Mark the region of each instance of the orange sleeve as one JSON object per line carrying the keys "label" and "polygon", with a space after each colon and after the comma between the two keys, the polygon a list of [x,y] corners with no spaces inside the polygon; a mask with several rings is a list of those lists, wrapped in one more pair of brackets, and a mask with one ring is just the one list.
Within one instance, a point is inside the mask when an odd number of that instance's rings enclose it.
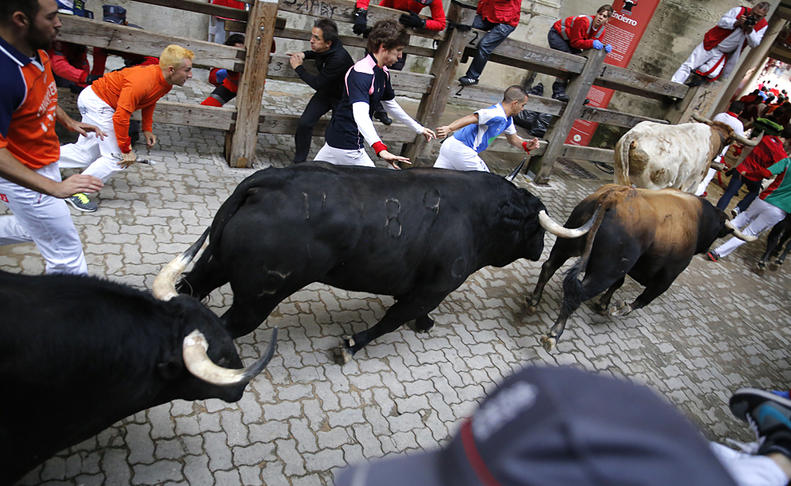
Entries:
{"label": "orange sleeve", "polygon": [[150,132],[153,131],[153,115],[156,104],[152,104],[147,107],[141,110],[142,120],[142,130]]}
{"label": "orange sleeve", "polygon": [[131,151],[131,141],[128,135],[130,115],[137,109],[138,102],[144,97],[146,88],[146,83],[137,76],[134,70],[130,70],[126,73],[119,96],[115,112],[112,118],[117,141],[122,153],[127,153]]}

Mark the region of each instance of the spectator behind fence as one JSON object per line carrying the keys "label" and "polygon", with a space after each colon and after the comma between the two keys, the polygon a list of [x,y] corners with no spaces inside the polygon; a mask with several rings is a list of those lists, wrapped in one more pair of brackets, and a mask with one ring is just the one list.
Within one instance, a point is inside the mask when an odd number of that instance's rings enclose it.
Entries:
{"label": "spectator behind fence", "polygon": [[765,1],[757,3],[753,8],[743,7],[736,7],[729,10],[718,22],[716,26],[706,32],[703,42],[696,47],[687,59],[672,76],[671,81],[696,86],[708,81],[713,81],[721,77],[726,78],[736,65],[744,47],[749,46],[754,48],[759,45],[767,29],[768,24],[765,18],[771,5]]}
{"label": "spectator behind fence", "polygon": [[[218,16],[212,16],[210,20],[209,31],[209,41],[221,44],[226,43],[226,38],[225,21],[234,19]],[[236,0],[211,0],[211,4],[233,8],[240,10],[245,10],[245,2]],[[232,34],[240,34],[238,33],[232,32]]]}
{"label": "spectator behind fence", "polygon": [[[299,120],[295,136],[295,152],[293,163],[306,162],[311,143],[313,128],[320,118],[330,110],[334,111],[342,96],[344,89],[344,77],[354,63],[353,59],[343,46],[338,35],[337,25],[331,19],[323,18],[315,21],[311,33],[310,44],[311,50],[297,53],[287,53],[290,57],[290,63],[302,80],[316,91],[307,104]],[[305,59],[314,59],[318,72],[315,76],[304,68],[303,63]]]}
{"label": "spectator behind fence", "polygon": [[515,85],[506,89],[503,94],[503,100],[497,104],[458,119],[446,126],[442,126],[437,129],[437,136],[442,138],[447,137],[441,146],[437,160],[433,167],[466,171],[474,170],[489,172],[489,168],[479,156],[500,133],[505,133],[508,143],[515,147],[523,149],[528,153],[539,146],[538,139],[534,138],[529,141],[525,140],[518,136],[513,123],[513,117],[521,111],[528,100],[528,96],[522,87]]}
{"label": "spectator behind fence", "polygon": [[[550,29],[547,37],[550,48],[572,54],[578,54],[587,49],[604,49],[608,53],[612,51],[612,46],[601,42],[605,29],[613,10],[612,5],[603,5],[597,9],[596,15],[585,15],[573,16],[558,20]],[[565,102],[569,100],[566,91],[567,80],[558,78],[554,82],[552,88],[552,98]]]}
{"label": "spectator behind fence", "polygon": [[[235,71],[229,71],[226,69],[214,68],[210,70],[208,82],[216,87],[212,92],[200,105],[220,107],[234,98],[237,94],[239,81],[241,74]],[[240,34],[231,34],[225,42],[225,45],[240,48],[244,48],[245,42],[244,36]]]}
{"label": "spectator behind fence", "polygon": [[[87,167],[82,174],[95,176],[105,182],[116,172],[123,170],[135,162],[136,156],[128,136],[130,116],[135,110],[142,109],[142,127],[147,147],[152,147],[158,139],[152,131],[153,123],[153,114],[157,100],[169,92],[173,85],[183,86],[186,81],[192,77],[192,52],[178,45],[169,45],[161,53],[159,65],[136,66],[109,73],[83,90],[78,99],[78,106],[84,122],[94,123],[108,134],[103,140],[92,134],[88,136],[81,135],[75,143],[62,146],[60,156],[61,168]],[[76,193],[66,201],[80,211],[91,212],[96,211],[98,206],[83,193]]]}
{"label": "spectator behind fence", "polygon": [[391,20],[378,21],[369,34],[367,41],[367,53],[364,58],[356,62],[347,73],[342,98],[333,112],[332,118],[326,132],[326,141],[314,159],[340,165],[353,165],[374,167],[374,163],[364,150],[363,140],[373,148],[379,157],[386,161],[394,168],[398,169],[397,162],[409,163],[409,158],[391,153],[378,135],[369,116],[370,106],[380,100],[389,113],[429,141],[436,136],[433,131],[424,127],[409,116],[395,100],[395,93],[390,82],[388,67],[398,60],[408,42],[409,36],[400,24]]}
{"label": "spectator behind fence", "polygon": [[441,449],[376,460],[342,470],[337,477],[336,486],[457,486],[495,485],[506,486],[560,485],[589,486],[657,486],[680,485],[711,486],[783,486],[791,475],[791,420],[791,401],[761,390],[741,389],[732,396],[729,406],[736,417],[754,424],[761,443],[754,454],[741,453],[705,440],[689,421],[648,388],[625,381],[568,367],[526,367],[509,376],[486,397],[471,417],[463,421],[456,435]]}
{"label": "spectator behind fence", "polygon": [[488,31],[480,40],[476,53],[465,75],[459,79],[460,86],[469,86],[478,84],[480,76],[493,50],[503,42],[518,25],[520,17],[521,0],[478,0],[477,13],[472,23],[473,28]]}
{"label": "spectator behind fence", "polygon": [[45,260],[47,273],[88,273],[80,239],[63,198],[77,192],[96,192],[102,187],[102,182],[94,177],[76,174],[62,181],[58,164],[59,143],[54,127],[56,118],[69,129],[85,136],[89,131],[104,135],[97,127],[72,120],[57,104],[57,89],[46,52],[62,24],[57,14],[58,4],[53,0],[3,0],[0,4],[0,81],[0,198],[13,214],[0,217],[0,245],[34,241]]}

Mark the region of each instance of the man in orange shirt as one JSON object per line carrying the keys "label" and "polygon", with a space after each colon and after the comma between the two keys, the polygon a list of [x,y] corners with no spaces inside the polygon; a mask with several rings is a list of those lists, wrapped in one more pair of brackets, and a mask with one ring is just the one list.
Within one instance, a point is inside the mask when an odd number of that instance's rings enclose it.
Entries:
{"label": "man in orange shirt", "polygon": [[46,262],[46,273],[87,273],[87,267],[79,236],[70,216],[68,208],[62,199],[78,191],[95,192],[103,186],[100,180],[90,176],[76,175],[62,181],[58,167],[59,143],[54,127],[55,118],[71,130],[86,135],[90,130],[104,136],[96,127],[72,120],[57,104],[57,88],[45,49],[49,48],[61,25],[57,14],[58,8],[55,0],[1,0],[0,5],[0,83],[0,200],[8,206],[13,214],[0,216],[0,245],[34,241]]}
{"label": "man in orange shirt", "polygon": [[[186,81],[192,77],[192,51],[177,45],[169,45],[163,51],[158,65],[146,65],[136,66],[108,73],[83,90],[78,99],[78,106],[84,122],[95,124],[108,134],[103,140],[92,134],[80,137],[76,143],[61,146],[60,168],[88,167],[82,174],[94,176],[106,182],[111,175],[126,168],[137,160],[128,135],[131,114],[138,109],[142,110],[142,127],[147,147],[152,147],[158,140],[152,131],[154,106],[160,98],[169,92],[173,85],[183,86]],[[98,205],[82,193],[77,193],[66,200],[76,209],[88,212],[96,211]]]}

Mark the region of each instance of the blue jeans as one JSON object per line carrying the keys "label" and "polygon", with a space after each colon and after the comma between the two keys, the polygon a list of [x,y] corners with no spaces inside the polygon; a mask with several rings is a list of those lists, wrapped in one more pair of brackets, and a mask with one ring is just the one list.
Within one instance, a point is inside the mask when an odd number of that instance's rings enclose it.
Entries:
{"label": "blue jeans", "polygon": [[480,15],[477,14],[472,24],[473,28],[489,31],[479,41],[477,52],[471,64],[466,73],[466,77],[475,79],[479,78],[486,64],[491,53],[508,35],[515,30],[515,27],[507,24],[496,24],[483,19]]}
{"label": "blue jeans", "polygon": [[716,207],[724,211],[727,207],[730,201],[739,191],[742,185],[745,185],[750,192],[745,197],[738,205],[740,211],[744,211],[753,201],[760,191],[762,181],[752,181],[744,178],[738,171],[734,170],[731,179],[723,195],[717,202]]}

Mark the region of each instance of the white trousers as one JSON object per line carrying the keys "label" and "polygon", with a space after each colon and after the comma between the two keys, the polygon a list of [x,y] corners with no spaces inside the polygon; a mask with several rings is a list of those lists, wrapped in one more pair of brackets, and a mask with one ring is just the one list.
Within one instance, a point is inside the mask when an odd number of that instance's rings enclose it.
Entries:
{"label": "white trousers", "polygon": [[314,158],[314,160],[327,162],[336,165],[349,165],[375,167],[375,165],[364,149],[351,149],[353,150],[335,148],[330,146],[325,142],[325,143]]}
{"label": "white trousers", "polygon": [[[87,266],[78,232],[73,223],[68,207],[63,200],[31,190],[4,179],[0,177],[0,199],[7,204],[13,214],[0,216],[0,245],[34,241],[46,262],[46,273],[60,273],[87,274]],[[58,164],[54,163],[37,170],[40,175],[56,181],[61,180]]]}
{"label": "white trousers", "polygon": [[96,177],[105,182],[115,173],[124,170],[120,165],[121,153],[117,141],[112,119],[115,110],[97,96],[90,86],[82,91],[78,98],[78,106],[83,122],[95,125],[102,129],[107,135],[102,141],[95,133],[89,133],[87,137],[80,135],[76,143],[61,146],[59,164],[61,168],[75,168],[88,167],[81,173]]}
{"label": "white trousers", "polygon": [[[756,236],[785,218],[786,214],[783,210],[757,197],[745,211],[738,214],[732,221],[733,225],[738,228],[747,236]],[[717,255],[721,257],[727,256],[746,241],[733,237],[714,250]]]}
{"label": "white trousers", "polygon": [[706,191],[707,187],[716,174],[718,170],[709,167],[707,174],[703,180],[699,185],[694,194],[694,195],[698,196],[702,196]]}
{"label": "white trousers", "polygon": [[489,169],[485,162],[480,158],[477,152],[452,136],[450,136],[442,143],[438,157],[434,165],[435,168],[440,168],[464,171],[480,171],[489,172]]}
{"label": "white trousers", "polygon": [[738,486],[785,486],[789,479],[772,459],[765,456],[748,454],[734,450],[721,444],[711,442],[710,446],[712,451],[734,480]]}
{"label": "white trousers", "polygon": [[725,66],[727,59],[720,59],[725,55],[716,47],[708,51],[704,49],[703,43],[700,43],[692,52],[685,62],[679,68],[674,74],[670,81],[684,84],[693,69],[698,69],[702,72],[709,72],[719,61],[720,65],[706,76],[712,78],[716,78]]}

